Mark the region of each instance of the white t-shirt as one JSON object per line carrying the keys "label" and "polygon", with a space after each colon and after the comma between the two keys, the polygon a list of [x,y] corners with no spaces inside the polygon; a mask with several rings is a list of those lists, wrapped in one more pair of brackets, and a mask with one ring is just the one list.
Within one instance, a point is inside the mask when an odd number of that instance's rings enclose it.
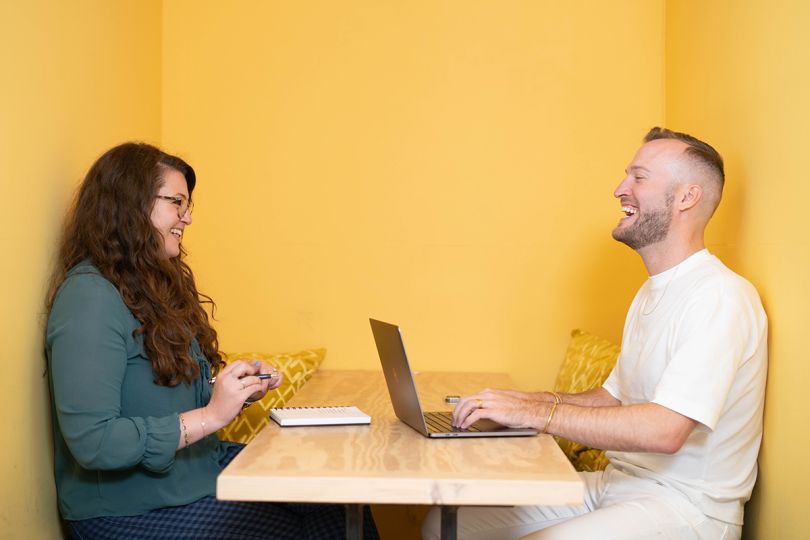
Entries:
{"label": "white t-shirt", "polygon": [[632,475],[651,478],[682,492],[708,516],[735,524],[742,524],[744,503],[749,499],[756,479],[758,454],[762,433],[762,421],[767,365],[767,319],[756,291],[750,283],[730,270],[717,258],[704,249],[669,270],[649,278],[634,298],[625,323],[620,358],[603,387],[624,405],[654,402],[699,422],[680,450],[672,455],[637,452],[608,452],[607,456],[615,467]]}

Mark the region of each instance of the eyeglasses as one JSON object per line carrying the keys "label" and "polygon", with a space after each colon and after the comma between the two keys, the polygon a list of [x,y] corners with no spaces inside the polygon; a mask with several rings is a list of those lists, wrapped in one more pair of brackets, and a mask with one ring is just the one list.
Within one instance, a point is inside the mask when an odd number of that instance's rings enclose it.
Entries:
{"label": "eyeglasses", "polygon": [[178,218],[182,219],[187,213],[192,214],[194,205],[193,201],[188,200],[181,196],[177,196],[155,195],[156,198],[164,200],[169,201],[177,207]]}

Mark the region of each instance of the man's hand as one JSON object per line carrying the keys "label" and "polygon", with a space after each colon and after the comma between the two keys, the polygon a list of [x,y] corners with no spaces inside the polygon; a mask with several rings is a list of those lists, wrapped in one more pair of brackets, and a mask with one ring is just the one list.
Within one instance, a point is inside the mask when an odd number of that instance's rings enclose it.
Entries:
{"label": "man's hand", "polygon": [[467,428],[479,419],[489,419],[509,427],[530,427],[569,439],[591,447],[612,450],[671,454],[678,451],[697,425],[696,421],[677,412],[655,403],[646,403],[623,406],[604,389],[600,388],[577,394],[563,394],[563,404],[558,405],[550,425],[546,425],[554,399],[550,393],[527,393],[511,390],[486,389],[472,395],[461,398],[453,413],[453,426]]}
{"label": "man's hand", "polygon": [[509,427],[529,427],[543,430],[544,415],[548,412],[548,401],[544,400],[542,394],[521,392],[513,390],[485,389],[475,394],[461,398],[453,412],[453,425],[465,429],[480,419],[485,418],[489,419]]}

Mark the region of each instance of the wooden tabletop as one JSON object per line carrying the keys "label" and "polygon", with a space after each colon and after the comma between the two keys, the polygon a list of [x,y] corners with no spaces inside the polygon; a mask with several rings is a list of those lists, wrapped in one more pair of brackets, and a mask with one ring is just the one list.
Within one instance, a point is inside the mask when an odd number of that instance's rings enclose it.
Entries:
{"label": "wooden tabletop", "polygon": [[[457,439],[428,439],[395,418],[381,371],[353,371],[319,370],[294,397],[288,406],[320,406],[355,405],[372,416],[372,425],[356,426],[279,427],[271,421],[218,477],[217,497],[225,500],[296,502],[463,505],[547,505],[580,504],[583,499],[583,485],[551,436]],[[502,374],[425,372],[415,376],[423,410],[452,410],[443,400],[446,394],[469,394],[485,387],[512,387],[508,376]]]}

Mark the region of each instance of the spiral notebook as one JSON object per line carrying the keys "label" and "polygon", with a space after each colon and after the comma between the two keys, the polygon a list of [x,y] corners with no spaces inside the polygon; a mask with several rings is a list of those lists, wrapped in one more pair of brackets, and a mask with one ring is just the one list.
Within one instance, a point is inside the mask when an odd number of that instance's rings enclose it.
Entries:
{"label": "spiral notebook", "polygon": [[276,408],[270,409],[270,418],[283,427],[298,426],[339,425],[370,424],[371,417],[354,406],[334,406],[332,407],[302,407]]}

